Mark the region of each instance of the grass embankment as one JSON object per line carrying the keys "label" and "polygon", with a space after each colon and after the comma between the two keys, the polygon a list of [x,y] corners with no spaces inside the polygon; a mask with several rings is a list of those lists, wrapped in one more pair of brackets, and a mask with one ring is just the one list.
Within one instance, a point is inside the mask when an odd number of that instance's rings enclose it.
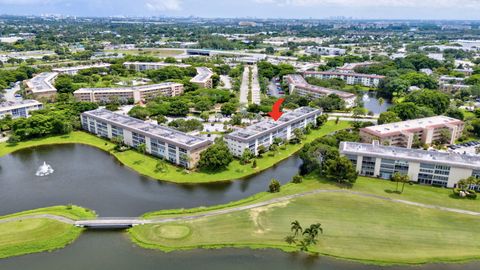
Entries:
{"label": "grass embankment", "polygon": [[292,155],[302,148],[303,144],[330,133],[336,131],[350,127],[349,122],[340,122],[336,125],[333,121],[329,121],[318,130],[312,130],[311,134],[307,135],[301,144],[293,145],[287,145],[285,149],[281,149],[273,156],[266,154],[257,160],[257,167],[252,169],[251,164],[241,165],[239,161],[235,160],[230,164],[226,170],[217,173],[195,172],[190,172],[165,162],[165,169],[163,172],[156,169],[156,165],[160,160],[151,156],[146,156],[133,150],[122,152],[114,151],[115,145],[109,141],[105,140],[93,135],[83,132],[73,132],[67,135],[51,137],[28,141],[19,143],[14,146],[10,146],[6,143],[0,144],[0,156],[22,149],[42,145],[54,144],[77,143],[90,145],[108,152],[115,156],[120,162],[141,174],[155,179],[179,183],[202,183],[233,180],[249,176],[260,172],[269,168]]}
{"label": "grass embankment", "polygon": [[19,220],[14,220],[1,223],[2,219],[17,218],[24,216],[39,215],[48,214],[66,217],[71,219],[90,218],[95,217],[95,213],[87,209],[76,206],[66,207],[68,206],[54,206],[45,208],[26,211],[0,217],[0,258],[4,258],[8,257],[57,249],[64,247],[79,237],[83,229],[75,227],[73,225],[50,219],[44,218],[31,218]]}
{"label": "grass embankment", "polygon": [[[305,226],[318,222],[322,223],[325,233],[320,236],[318,244],[312,247],[310,251],[331,256],[378,264],[409,264],[462,261],[480,258],[480,230],[478,217],[407,205],[374,198],[342,193],[320,193],[262,207],[188,221],[163,224],[136,226],[129,231],[134,242],[144,247],[167,251],[198,248],[242,247],[257,248],[278,248],[285,251],[294,251],[299,250],[294,246],[286,244],[283,240],[290,232],[290,222],[295,219]],[[406,187],[404,195],[388,192],[395,189],[395,184],[388,181],[365,178],[360,178],[357,183],[351,190],[388,197],[476,211],[480,211],[480,201],[460,200],[449,197],[451,190],[415,185]],[[312,175],[301,184],[290,184],[283,186],[281,192],[275,194],[261,193],[238,202],[207,208],[169,210],[147,213],[144,218],[180,216],[254,203],[314,189],[340,189],[336,185],[325,181],[315,180]]]}

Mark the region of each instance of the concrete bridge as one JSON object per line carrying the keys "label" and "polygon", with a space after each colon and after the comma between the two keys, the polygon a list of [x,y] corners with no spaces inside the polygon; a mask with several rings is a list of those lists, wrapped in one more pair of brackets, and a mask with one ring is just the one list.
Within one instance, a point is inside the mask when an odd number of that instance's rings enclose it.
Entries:
{"label": "concrete bridge", "polygon": [[134,226],[149,223],[149,221],[144,219],[135,218],[129,217],[121,217],[115,218],[101,218],[85,220],[79,220],[74,222],[75,226],[84,228],[93,229],[119,229],[130,228]]}

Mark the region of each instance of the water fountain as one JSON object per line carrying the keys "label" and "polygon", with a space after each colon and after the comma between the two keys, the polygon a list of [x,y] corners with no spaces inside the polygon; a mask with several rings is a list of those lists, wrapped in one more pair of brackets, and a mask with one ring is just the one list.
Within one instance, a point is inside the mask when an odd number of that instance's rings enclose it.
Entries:
{"label": "water fountain", "polygon": [[369,93],[365,93],[362,98],[363,102],[368,102],[370,99],[369,95],[367,94]]}
{"label": "water fountain", "polygon": [[35,175],[38,176],[46,176],[53,173],[54,171],[52,167],[44,161],[44,162],[37,170]]}

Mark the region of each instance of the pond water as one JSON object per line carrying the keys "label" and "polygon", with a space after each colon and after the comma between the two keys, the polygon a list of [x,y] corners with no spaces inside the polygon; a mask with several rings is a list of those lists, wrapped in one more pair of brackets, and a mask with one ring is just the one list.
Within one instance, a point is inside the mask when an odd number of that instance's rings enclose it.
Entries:
{"label": "pond water", "polygon": [[392,105],[388,100],[384,100],[383,104],[379,104],[378,99],[375,92],[368,92],[363,95],[362,99],[364,103],[364,107],[369,111],[371,111],[376,114],[379,114],[383,112],[387,111],[388,108],[392,106]]}
{"label": "pond water", "polygon": [[[24,150],[0,158],[0,215],[47,206],[71,203],[94,209],[102,216],[136,216],[149,211],[155,210],[218,204],[240,199],[265,190],[272,177],[285,184],[297,171],[302,161],[295,155],[274,167],[247,179],[225,183],[193,185],[181,185],[162,182],[141,176],[120,164],[109,154],[92,147],[80,145],[57,145],[40,147]],[[9,270],[104,269],[126,270],[167,269],[177,270],[186,269],[230,269],[262,269],[289,270],[296,269],[375,270],[380,269],[403,270],[411,269],[432,270],[471,270],[480,268],[480,263],[427,265],[412,267],[404,266],[384,267],[367,265],[324,257],[313,257],[300,254],[290,254],[272,250],[227,249],[215,250],[197,250],[167,253],[140,248],[131,242],[124,231],[90,231],[83,234],[77,241],[63,249],[47,252],[9,258],[0,260],[0,270]],[[55,170],[51,175],[40,177],[35,176],[35,172],[46,161]]]}

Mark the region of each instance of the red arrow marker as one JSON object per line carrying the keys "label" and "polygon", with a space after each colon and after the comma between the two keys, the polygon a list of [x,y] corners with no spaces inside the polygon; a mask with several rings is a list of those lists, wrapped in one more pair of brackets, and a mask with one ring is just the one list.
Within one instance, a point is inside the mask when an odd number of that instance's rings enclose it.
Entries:
{"label": "red arrow marker", "polygon": [[280,111],[281,104],[284,102],[284,98],[280,98],[274,103],[272,107],[272,111],[268,113],[276,122],[282,115],[284,113]]}

